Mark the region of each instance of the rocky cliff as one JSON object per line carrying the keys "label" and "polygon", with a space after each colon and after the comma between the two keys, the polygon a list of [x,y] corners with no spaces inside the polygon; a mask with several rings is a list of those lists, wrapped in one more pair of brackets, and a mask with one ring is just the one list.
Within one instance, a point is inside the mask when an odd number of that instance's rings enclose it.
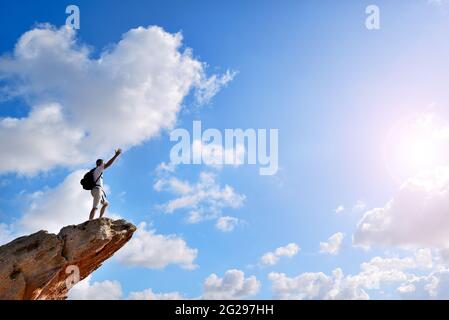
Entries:
{"label": "rocky cliff", "polygon": [[31,235],[19,238],[5,245],[0,247],[0,299],[5,300],[65,299],[72,282],[79,275],[80,281],[98,268],[131,238],[136,229],[134,225],[123,220],[114,221],[106,218],[102,218],[74,226],[68,226],[62,229],[58,235],[50,234],[45,231],[41,231]]}

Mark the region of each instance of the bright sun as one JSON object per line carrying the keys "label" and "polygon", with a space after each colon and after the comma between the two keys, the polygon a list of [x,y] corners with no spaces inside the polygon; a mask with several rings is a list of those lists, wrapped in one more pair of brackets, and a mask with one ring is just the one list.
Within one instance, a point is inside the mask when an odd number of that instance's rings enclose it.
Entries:
{"label": "bright sun", "polygon": [[432,115],[420,115],[402,119],[389,133],[385,146],[384,156],[387,167],[391,175],[395,178],[401,181],[417,174],[422,171],[429,170],[438,166],[448,164],[447,150],[449,146],[449,126],[439,119]]}

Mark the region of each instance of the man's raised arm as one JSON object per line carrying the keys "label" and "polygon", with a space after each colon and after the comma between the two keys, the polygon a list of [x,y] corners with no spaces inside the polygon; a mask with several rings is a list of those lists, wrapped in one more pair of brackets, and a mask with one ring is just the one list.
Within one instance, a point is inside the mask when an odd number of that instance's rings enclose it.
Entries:
{"label": "man's raised arm", "polygon": [[115,154],[105,165],[105,169],[106,169],[111,166],[118,156],[121,154],[122,150],[120,148],[115,150]]}

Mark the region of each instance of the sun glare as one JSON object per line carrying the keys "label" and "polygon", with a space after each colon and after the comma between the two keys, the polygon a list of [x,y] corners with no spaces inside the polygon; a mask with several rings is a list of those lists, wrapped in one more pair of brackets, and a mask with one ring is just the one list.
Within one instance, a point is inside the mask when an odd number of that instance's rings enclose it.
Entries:
{"label": "sun glare", "polygon": [[403,119],[395,126],[390,131],[386,143],[384,152],[385,161],[390,174],[402,182],[406,179],[411,177],[421,172],[443,165],[448,164],[447,154],[446,150],[449,146],[449,137],[446,133],[449,127],[442,120],[429,115],[424,116],[420,115]]}

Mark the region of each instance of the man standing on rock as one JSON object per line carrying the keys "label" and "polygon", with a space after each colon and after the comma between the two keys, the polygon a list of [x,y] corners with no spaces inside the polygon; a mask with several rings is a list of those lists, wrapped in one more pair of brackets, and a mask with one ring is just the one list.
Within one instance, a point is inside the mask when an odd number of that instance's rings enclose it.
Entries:
{"label": "man standing on rock", "polygon": [[102,158],[96,161],[96,167],[93,171],[93,180],[95,184],[91,191],[91,195],[93,196],[93,207],[90,213],[89,220],[93,220],[96,212],[101,202],[102,206],[100,213],[100,218],[104,216],[105,211],[109,204],[106,197],[103,187],[103,171],[110,167],[114,162],[119,155],[120,155],[122,151],[120,148],[115,151],[115,155],[105,164]]}

